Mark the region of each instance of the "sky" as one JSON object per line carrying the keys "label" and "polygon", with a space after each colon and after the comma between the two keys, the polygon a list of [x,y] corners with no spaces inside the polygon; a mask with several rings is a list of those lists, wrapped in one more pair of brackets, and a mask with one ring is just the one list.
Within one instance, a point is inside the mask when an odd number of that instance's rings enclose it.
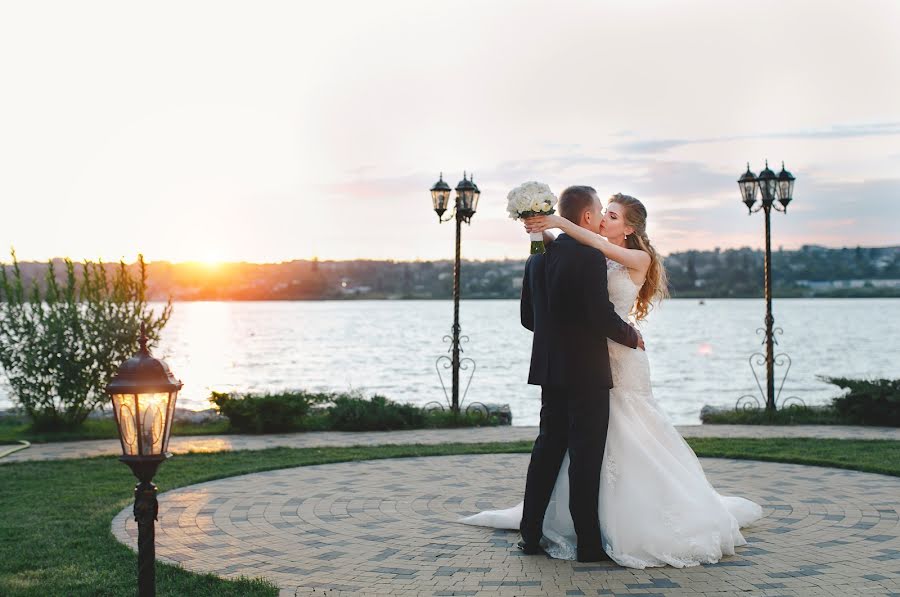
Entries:
{"label": "sky", "polygon": [[736,182],[748,163],[755,172],[784,163],[798,180],[788,214],[773,214],[773,247],[900,245],[900,2],[880,2],[560,1],[202,2],[0,2],[0,262],[12,246],[23,261],[61,256],[109,260],[228,261],[275,262],[297,259],[448,259],[453,253],[453,223],[439,224],[427,192],[441,171],[452,187],[469,171],[483,192],[478,212],[462,230],[464,259],[523,258],[529,245],[525,231],[505,213],[507,191],[528,179],[546,182],[557,193],[570,184],[590,184],[604,197],[620,192],[636,196],[648,206],[648,234],[660,252],[763,245],[763,214],[747,215]]}

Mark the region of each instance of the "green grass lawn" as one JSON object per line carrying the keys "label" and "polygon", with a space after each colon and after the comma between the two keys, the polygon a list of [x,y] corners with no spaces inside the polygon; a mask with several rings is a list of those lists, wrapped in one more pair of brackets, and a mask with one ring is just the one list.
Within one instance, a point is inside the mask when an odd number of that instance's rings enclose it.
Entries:
{"label": "green grass lawn", "polygon": [[[32,431],[30,423],[8,419],[0,420],[0,443],[15,442],[19,440],[26,440],[33,443],[41,443],[105,439],[118,439],[118,431],[114,419],[87,419],[80,428],[69,431],[62,431],[42,432]],[[173,426],[172,435],[214,435],[230,433],[228,420],[224,420],[201,424],[176,422]]]}
{"label": "green grass lawn", "polygon": [[[136,554],[115,540],[110,531],[111,518],[133,501],[132,490],[135,481],[129,469],[111,456],[78,460],[0,464],[0,595],[133,595],[136,587]],[[400,457],[490,453],[528,453],[532,442],[508,443],[462,444],[300,449],[278,448],[267,450],[178,455],[162,466],[155,480],[161,491],[224,477],[281,468],[357,460]],[[900,441],[882,441],[799,439],[726,439],[702,438],[688,440],[698,455],[815,464],[900,476]],[[225,580],[212,575],[194,574],[177,567],[157,563],[157,591],[159,595],[262,595],[277,596],[277,587],[260,579]]]}
{"label": "green grass lawn", "polygon": [[[29,422],[11,419],[0,419],[0,444],[13,443],[24,440],[34,443],[45,443],[105,439],[118,439],[118,431],[114,419],[88,419],[80,427],[69,430],[47,431],[33,431]],[[437,411],[429,413],[420,429],[466,427],[489,425],[476,413],[458,416],[450,412]],[[226,419],[202,423],[175,422],[171,433],[176,436],[235,434],[246,433],[235,429]],[[288,433],[311,431],[338,430],[350,430],[355,431],[361,429],[337,429],[332,426],[326,416],[306,416],[302,428],[282,431]],[[359,424],[364,426],[367,421],[363,416]]]}

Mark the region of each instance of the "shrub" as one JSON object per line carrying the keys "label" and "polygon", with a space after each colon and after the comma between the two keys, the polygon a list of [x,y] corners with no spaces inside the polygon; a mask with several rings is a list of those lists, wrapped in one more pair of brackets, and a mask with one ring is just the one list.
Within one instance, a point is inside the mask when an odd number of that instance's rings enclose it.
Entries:
{"label": "shrub", "polygon": [[330,395],[314,394],[299,392],[255,395],[251,394],[243,395],[216,392],[212,392],[210,400],[217,408],[220,413],[228,418],[231,426],[234,430],[245,433],[267,433],[293,431],[302,429],[313,404],[329,399]]}
{"label": "shrub", "polygon": [[497,426],[501,425],[501,419],[496,415],[487,415],[479,410],[473,410],[469,412],[464,411],[457,414],[449,410],[434,410],[427,413],[427,427],[432,428],[449,428],[468,427]]}
{"label": "shrub", "polygon": [[705,424],[733,424],[756,425],[813,425],[846,424],[832,406],[808,406],[792,404],[772,412],[761,408],[746,409],[742,408],[734,409],[711,409],[704,408],[701,412],[701,422]]}
{"label": "shrub", "polygon": [[879,379],[871,380],[826,377],[821,379],[850,391],[847,394],[833,399],[833,405],[843,419],[850,423],[884,426],[900,426],[900,380]]}
{"label": "shrub", "polygon": [[500,425],[499,417],[478,412],[456,414],[450,411],[427,411],[417,406],[395,402],[377,394],[368,400],[360,392],[342,393],[314,393],[299,391],[276,394],[255,395],[251,394],[242,395],[213,392],[210,399],[220,413],[229,419],[231,431],[247,433],[261,433],[322,430],[364,431],[489,426]]}
{"label": "shrub", "polygon": [[34,431],[69,429],[80,426],[94,408],[109,401],[104,388],[121,363],[137,351],[140,324],[144,323],[151,343],[157,340],[172,311],[170,301],[158,316],[154,314],[146,300],[147,280],[143,257],[139,257],[139,272],[135,277],[122,261],[113,269],[101,263],[85,262],[77,275],[74,263],[67,258],[61,281],[57,279],[54,263],[49,261],[43,282],[36,279],[27,285],[13,250],[11,267],[0,263],[0,364],[6,375],[12,398],[21,406],[32,421]]}
{"label": "shrub", "polygon": [[337,430],[352,431],[391,430],[419,428],[425,427],[426,415],[422,409],[413,405],[396,403],[380,395],[374,395],[370,400],[354,395],[344,395],[334,399],[333,404],[329,409],[330,428]]}
{"label": "shrub", "polygon": [[724,409],[704,408],[701,412],[701,422],[708,424],[750,424],[775,425],[816,424],[900,426],[900,380],[879,379],[873,380],[821,377],[819,378],[850,391],[844,395],[834,398],[831,405],[812,406],[794,405],[771,412],[761,409]]}

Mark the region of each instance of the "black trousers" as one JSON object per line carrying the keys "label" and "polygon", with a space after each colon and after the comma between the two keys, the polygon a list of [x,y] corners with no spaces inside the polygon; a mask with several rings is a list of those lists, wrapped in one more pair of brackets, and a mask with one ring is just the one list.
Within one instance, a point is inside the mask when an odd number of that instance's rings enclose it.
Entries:
{"label": "black trousers", "polygon": [[545,514],[565,453],[569,452],[570,464],[568,471],[570,495],[569,506],[578,540],[578,550],[594,552],[602,547],[598,511],[599,486],[609,419],[609,389],[604,387],[572,388],[542,386],[542,403],[539,435],[535,441],[528,469],[522,519],[520,529],[524,542],[536,545],[540,541]]}

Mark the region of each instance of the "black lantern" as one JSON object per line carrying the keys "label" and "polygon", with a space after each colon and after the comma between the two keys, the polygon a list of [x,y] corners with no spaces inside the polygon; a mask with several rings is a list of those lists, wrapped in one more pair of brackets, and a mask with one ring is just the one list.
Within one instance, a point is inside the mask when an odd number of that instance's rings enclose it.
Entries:
{"label": "black lantern", "polygon": [[135,488],[134,516],[138,526],[138,584],[140,597],[155,595],[155,534],[154,523],[158,512],[157,488],[151,481],[160,464],[171,455],[167,451],[177,395],[183,384],[173,376],[166,362],[153,358],[147,347],[146,329],[142,322],[140,330],[139,351],[122,364],[106,388],[111,397],[123,455],[119,459],[129,466],[139,481]]}
{"label": "black lantern", "polygon": [[792,174],[785,169],[783,161],[781,171],[778,175],[777,181],[778,193],[778,199],[786,211],[786,209],[792,198],[793,189],[795,178]]}
{"label": "black lantern", "polygon": [[776,198],[777,194],[777,187],[778,180],[774,172],[770,170],[766,160],[766,165],[765,170],[761,171],[757,179],[763,204],[767,207],[772,205]]}
{"label": "black lantern", "polygon": [[751,210],[756,200],[756,193],[758,186],[756,177],[749,168],[749,163],[748,163],[746,172],[742,175],[738,181],[743,201],[748,208],[748,210]]}
{"label": "black lantern", "polygon": [[433,203],[433,207],[439,218],[440,219],[448,207],[451,189],[447,183],[443,181],[441,172],[439,181],[430,189]]}
{"label": "black lantern", "polygon": [[464,172],[464,178],[458,184],[456,188],[459,204],[459,213],[468,224],[475,212],[474,204],[475,200],[475,195],[477,188],[474,183],[467,179]]}
{"label": "black lantern", "polygon": [[[464,172],[463,178],[456,186],[456,197],[452,209],[445,220],[442,216],[450,207],[449,200],[451,189],[443,180],[442,173],[437,183],[430,189],[433,205],[441,223],[455,221],[455,253],[453,273],[453,288],[452,292],[454,312],[451,334],[443,338],[451,342],[450,356],[444,355],[437,358],[435,366],[450,407],[454,414],[460,413],[460,370],[471,368],[469,379],[470,384],[475,368],[475,361],[468,357],[462,357],[461,341],[468,341],[467,336],[461,336],[461,329],[459,321],[460,305],[461,241],[461,224],[465,222],[469,224],[477,209],[481,193],[473,178]],[[452,369],[452,397],[448,393],[442,377],[440,367],[443,362],[445,369]],[[432,405],[443,408],[439,402],[429,402],[425,407]],[[486,413],[487,409],[481,404],[479,412]],[[463,401],[468,389],[468,384],[462,395]],[[476,405],[472,404],[469,409]]]}
{"label": "black lantern", "polygon": [[[771,211],[786,212],[787,205],[791,202],[795,177],[782,166],[782,170],[777,176],[768,166],[766,161],[766,168],[755,178],[748,164],[747,170],[738,180],[742,198],[750,213],[764,211],[765,248],[763,273],[764,279],[764,294],[766,305],[765,327],[756,331],[765,333],[765,354],[755,352],[751,357],[750,362],[752,370],[755,363],[766,366],[766,389],[762,397],[767,411],[774,412],[790,367],[790,357],[784,353],[775,355],[774,348],[775,342],[774,335],[782,332],[781,327],[775,327],[772,306]],[[786,363],[788,367],[777,394],[775,393],[774,374],[774,367]],[[736,406],[745,406],[760,402],[755,396],[748,394],[739,398]],[[762,204],[754,209],[757,186],[762,196]],[[802,402],[799,398],[790,397],[781,402],[783,407],[788,400]],[[782,207],[775,203],[776,197]]]}

